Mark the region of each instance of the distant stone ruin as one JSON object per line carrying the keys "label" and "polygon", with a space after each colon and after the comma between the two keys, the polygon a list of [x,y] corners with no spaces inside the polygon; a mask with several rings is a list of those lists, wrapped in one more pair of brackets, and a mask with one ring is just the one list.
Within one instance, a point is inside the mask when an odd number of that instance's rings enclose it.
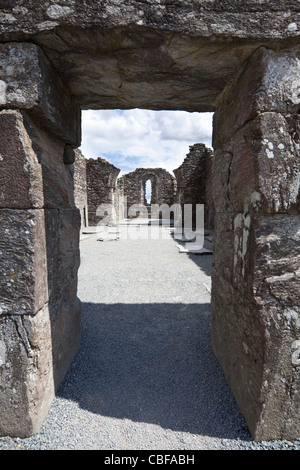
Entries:
{"label": "distant stone ruin", "polygon": [[[118,181],[118,191],[121,198],[126,197],[127,208],[134,206],[138,209],[138,206],[143,206],[148,209],[143,215],[146,217],[150,216],[151,210],[151,205],[158,205],[167,204],[171,206],[175,202],[176,186],[176,180],[169,172],[161,168],[137,168],[137,169],[120,177]],[[151,198],[149,202],[146,199],[146,184],[148,180],[151,185]],[[130,218],[130,213],[127,212],[124,216]],[[134,215],[134,210],[132,215]]]}
{"label": "distant stone ruin", "polygon": [[[183,210],[185,204],[191,204],[193,209],[193,220],[195,217],[195,208],[196,204],[204,204],[205,209],[204,216],[204,224],[206,228],[213,228],[213,211],[210,198],[211,187],[210,189],[211,181],[210,175],[213,156],[213,151],[201,143],[198,143],[190,146],[190,150],[183,162],[177,169],[174,169],[177,185],[176,198],[176,202],[181,205]],[[195,225],[195,220],[194,221],[193,225]]]}
{"label": "distant stone ruin", "polygon": [[[183,206],[190,203],[194,208],[197,204],[204,204],[206,209],[205,215],[207,223],[212,226],[213,212],[208,206],[209,180],[208,176],[214,152],[203,144],[196,144],[190,147],[190,151],[181,166],[174,171],[176,177],[163,168],[139,168],[118,178],[120,170],[111,163],[102,158],[86,160],[80,151],[76,150],[75,155],[74,173],[75,203],[81,212],[82,226],[95,226],[102,223],[114,223],[121,218],[144,217],[162,217],[162,213],[157,211],[157,206],[167,205],[171,208],[175,203]],[[151,184],[151,198],[147,202],[146,195],[146,184],[148,180]]]}
{"label": "distant stone ruin", "polygon": [[115,199],[117,179],[120,169],[116,168],[113,164],[100,157],[96,159],[88,159],[86,166],[87,189],[88,211],[89,215],[88,222],[90,226],[96,226],[104,217],[108,221],[114,222],[116,219],[116,214],[115,212],[116,208]]}

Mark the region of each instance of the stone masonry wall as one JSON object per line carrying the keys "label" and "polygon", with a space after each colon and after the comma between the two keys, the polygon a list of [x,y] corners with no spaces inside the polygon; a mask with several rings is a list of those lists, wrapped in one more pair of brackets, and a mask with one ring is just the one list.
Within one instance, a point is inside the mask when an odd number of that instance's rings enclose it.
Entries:
{"label": "stone masonry wall", "polygon": [[300,99],[299,64],[300,52],[298,48],[282,53],[260,48],[251,58],[224,92],[218,104],[218,109],[214,117],[214,158],[212,176],[215,213],[214,262],[212,278],[212,345],[247,423],[254,439],[293,439],[300,436],[300,369],[299,352],[300,324],[299,320],[300,264],[300,157],[299,152],[300,130]]}
{"label": "stone masonry wall", "polygon": [[175,203],[176,183],[175,179],[167,170],[160,168],[137,168],[137,169],[119,178],[117,183],[119,194],[127,198],[127,209],[134,205],[142,205],[146,206],[147,202],[145,196],[145,186],[147,181],[151,180],[151,200],[150,204],[154,204],[159,205],[166,204],[170,206]]}
{"label": "stone masonry wall", "polygon": [[79,265],[79,238],[80,216],[74,202],[73,164],[74,150],[80,140],[80,113],[68,91],[39,47],[29,43],[0,44],[1,70],[1,86],[6,86],[6,92],[1,94],[0,129],[0,250],[1,257],[0,276],[0,435],[27,437],[37,432],[50,406],[55,393],[79,347],[81,306],[77,294],[77,272]]}
{"label": "stone masonry wall", "polygon": [[195,204],[204,204],[205,210],[205,226],[208,228],[212,228],[213,224],[213,213],[210,196],[210,179],[211,167],[213,156],[213,151],[201,143],[197,143],[190,147],[190,150],[183,162],[174,172],[177,182],[177,190],[176,199],[177,203],[182,205],[187,204],[193,204],[193,213],[195,213]]}
{"label": "stone masonry wall", "polygon": [[[0,335],[1,353],[0,378],[2,411],[1,412],[0,433],[26,437],[38,429],[60,383],[79,345],[80,331],[80,303],[77,297],[77,270],[79,266],[79,242],[78,231],[80,224],[80,217],[74,203],[72,169],[63,163],[64,142],[48,133],[24,114],[17,111],[4,110],[0,113],[1,133],[0,143],[1,167],[0,251],[2,261],[0,271]],[[11,194],[11,188],[16,188]]]}
{"label": "stone masonry wall", "polygon": [[114,221],[116,217],[115,208],[115,201],[116,181],[120,170],[112,164],[104,159],[100,157],[96,159],[89,159],[86,164],[87,184],[88,214],[88,221],[90,226],[95,226],[103,220]]}
{"label": "stone masonry wall", "polygon": [[75,152],[74,171],[74,198],[76,207],[80,210],[81,220],[81,227],[85,227],[88,226],[88,210],[87,187],[86,162],[86,159],[80,150],[76,148]]}

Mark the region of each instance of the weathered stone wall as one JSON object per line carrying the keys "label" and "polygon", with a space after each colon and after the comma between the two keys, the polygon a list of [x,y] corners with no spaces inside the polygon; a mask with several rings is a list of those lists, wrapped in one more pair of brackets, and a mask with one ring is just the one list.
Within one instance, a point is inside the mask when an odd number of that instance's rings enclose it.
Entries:
{"label": "weathered stone wall", "polygon": [[79,113],[70,96],[41,50],[34,44],[0,45],[2,87],[7,91],[2,94],[0,107],[5,108],[0,113],[0,250],[1,255],[0,278],[0,386],[1,390],[0,413],[0,434],[23,437],[30,436],[38,430],[48,410],[55,393],[69,366],[79,346],[80,332],[80,303],[77,297],[77,271],[79,264],[79,212],[75,207],[73,190],[72,149],[78,142]]}
{"label": "weathered stone wall", "polygon": [[74,205],[71,167],[63,164],[64,143],[58,138],[53,137],[20,112],[7,110],[0,113],[1,131],[0,147],[1,161],[1,172],[0,249],[1,253],[0,322],[1,363],[0,368],[1,398],[1,414],[0,433],[22,436],[28,436],[37,430],[51,403],[54,393],[61,381],[79,345],[80,325],[80,304],[76,296],[79,259],[78,238],[79,214]]}
{"label": "weathered stone wall", "polygon": [[276,48],[281,40],[284,48],[288,40],[292,43],[300,37],[300,9],[298,0],[243,0],[239,1],[233,0],[172,0],[128,0],[124,2],[112,0],[65,0],[60,2],[29,0],[21,3],[17,0],[1,0],[0,41],[31,41],[43,48],[69,87],[71,92],[85,109],[97,108],[118,109],[122,108],[179,109],[190,111],[214,111],[217,97],[246,59],[261,45],[268,43]]}
{"label": "weathered stone wall", "polygon": [[74,171],[74,196],[75,206],[80,210],[81,220],[81,227],[85,227],[88,226],[88,208],[87,189],[87,185],[86,160],[84,156],[80,150],[76,148],[75,152]]}
{"label": "weathered stone wall", "polygon": [[210,191],[209,187],[210,183],[210,172],[213,156],[213,151],[201,143],[197,143],[190,147],[190,150],[183,162],[178,168],[173,170],[177,181],[177,188],[176,199],[177,203],[182,205],[187,204],[191,204],[193,208],[193,217],[195,220],[195,208],[196,204],[204,204],[205,211],[204,216],[205,220],[204,221],[206,228],[213,228],[213,211],[210,205]]}
{"label": "weathered stone wall", "polygon": [[102,221],[114,222],[116,220],[115,203],[116,182],[120,169],[117,168],[112,164],[104,159],[99,157],[100,158],[87,160],[87,164],[86,168],[87,174],[87,188],[88,210],[88,215],[89,225],[95,226]]}
{"label": "weathered stone wall", "polygon": [[[126,198],[127,208],[129,210],[131,206],[135,205],[148,206],[145,195],[146,187],[146,181],[151,180],[151,200],[150,205],[159,205],[166,204],[170,206],[175,203],[176,183],[175,178],[167,170],[160,168],[137,168],[137,169],[119,178],[117,182],[119,194]],[[149,214],[151,209],[149,205]]]}
{"label": "weathered stone wall", "polygon": [[214,146],[215,150],[212,174],[215,212],[214,265],[212,280],[212,344],[250,429],[255,439],[292,439],[300,436],[300,376],[299,361],[294,358],[300,336],[299,308],[300,276],[300,225],[299,202],[300,165],[299,142],[300,138],[299,57],[298,48],[284,54],[263,48],[257,51],[224,92],[214,119]]}
{"label": "weathered stone wall", "polygon": [[[298,29],[294,26],[290,26],[293,20],[297,25],[300,9],[298,0],[289,0],[284,2],[277,0],[267,0],[263,3],[259,0],[242,1],[228,0],[221,2],[217,0],[202,0],[200,6],[198,0],[162,0],[154,2],[150,0],[128,0],[125,4],[111,0],[105,0],[100,3],[96,0],[65,0],[59,4],[47,0],[42,3],[32,0],[26,0],[26,6],[16,1],[3,0],[1,33],[4,38],[12,38],[13,33],[21,39],[44,30],[52,30],[56,27],[65,27],[74,25],[84,27],[90,27],[99,25],[107,28],[113,26],[123,26],[130,22],[140,25],[164,28],[183,34],[189,33],[191,29],[195,29],[195,35],[209,36],[214,35],[218,37],[231,32],[235,38],[269,38],[275,36],[284,37],[297,36]],[[271,25],[275,26],[274,30],[270,30]],[[245,21],[239,23],[241,19]]]}

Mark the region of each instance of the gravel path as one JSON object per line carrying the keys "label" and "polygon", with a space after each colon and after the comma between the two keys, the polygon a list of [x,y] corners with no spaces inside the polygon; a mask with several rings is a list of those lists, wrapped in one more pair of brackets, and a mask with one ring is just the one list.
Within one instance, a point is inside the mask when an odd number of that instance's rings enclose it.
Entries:
{"label": "gravel path", "polygon": [[212,255],[198,255],[180,254],[169,230],[163,228],[164,240],[146,239],[107,241],[97,241],[98,235],[92,234],[81,240],[81,266],[79,272],[79,296],[82,302],[82,344],[38,434],[28,439],[13,439],[6,437],[0,439],[0,449],[61,450],[65,449],[140,450],[265,449],[300,449],[300,439],[293,442],[281,441],[254,443],[250,436],[210,345],[210,280]]}

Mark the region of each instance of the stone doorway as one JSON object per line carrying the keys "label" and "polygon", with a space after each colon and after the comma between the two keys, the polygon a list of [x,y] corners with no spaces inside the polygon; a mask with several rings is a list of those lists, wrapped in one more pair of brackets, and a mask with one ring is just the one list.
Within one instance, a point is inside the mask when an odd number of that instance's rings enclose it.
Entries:
{"label": "stone doorway", "polygon": [[[129,9],[123,2],[112,6],[110,2],[74,2],[69,0],[63,6],[43,3],[29,9],[10,5],[2,12],[0,56],[2,65],[0,81],[1,125],[0,153],[1,177],[1,300],[0,311],[2,408],[0,428],[1,434],[27,436],[39,429],[59,383],[63,378],[78,348],[80,336],[80,305],[76,294],[79,259],[79,214],[74,204],[72,165],[75,158],[74,151],[80,144],[80,109],[113,108],[178,109],[189,111],[214,111],[214,164],[212,170],[212,194],[215,212],[215,257],[212,286],[212,346],[255,440],[299,438],[299,171],[299,46],[297,41],[298,27],[292,15],[300,13],[298,2],[291,2],[291,10],[285,11],[281,5],[270,13],[266,6],[250,4],[239,6],[233,1],[220,8],[213,2],[205,2],[205,8],[200,11],[195,2],[179,2],[174,5],[132,1]],[[260,26],[272,21],[272,32]]]}

